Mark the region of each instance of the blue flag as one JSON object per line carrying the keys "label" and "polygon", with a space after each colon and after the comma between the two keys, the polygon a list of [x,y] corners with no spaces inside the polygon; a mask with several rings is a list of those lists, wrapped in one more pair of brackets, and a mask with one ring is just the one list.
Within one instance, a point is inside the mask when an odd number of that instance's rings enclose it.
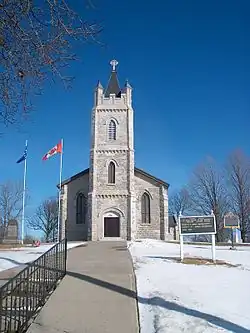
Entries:
{"label": "blue flag", "polygon": [[27,141],[26,144],[24,152],[20,159],[15,163],[20,163],[26,160],[27,156]]}

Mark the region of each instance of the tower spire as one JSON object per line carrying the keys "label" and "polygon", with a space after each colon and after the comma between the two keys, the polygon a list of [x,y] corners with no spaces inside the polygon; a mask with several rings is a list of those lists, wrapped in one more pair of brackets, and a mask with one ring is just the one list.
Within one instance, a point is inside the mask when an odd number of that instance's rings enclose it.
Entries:
{"label": "tower spire", "polygon": [[111,93],[112,94],[115,94],[116,97],[119,97],[121,92],[121,91],[118,80],[117,76],[116,67],[118,65],[118,61],[116,60],[112,60],[111,59],[110,64],[112,67],[112,71],[109,80],[107,88],[105,92],[105,97],[109,97]]}

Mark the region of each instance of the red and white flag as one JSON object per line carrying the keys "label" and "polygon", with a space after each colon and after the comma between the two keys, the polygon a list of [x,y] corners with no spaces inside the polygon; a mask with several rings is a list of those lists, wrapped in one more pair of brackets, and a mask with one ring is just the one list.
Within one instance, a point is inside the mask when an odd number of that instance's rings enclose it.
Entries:
{"label": "red and white flag", "polygon": [[62,153],[62,143],[61,140],[58,144],[51,149],[43,156],[42,160],[46,160],[53,156],[54,155],[58,153]]}

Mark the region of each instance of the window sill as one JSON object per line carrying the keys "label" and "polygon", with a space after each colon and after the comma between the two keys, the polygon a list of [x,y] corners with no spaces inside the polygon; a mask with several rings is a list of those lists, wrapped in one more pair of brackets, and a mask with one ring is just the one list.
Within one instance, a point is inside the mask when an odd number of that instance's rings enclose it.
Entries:
{"label": "window sill", "polygon": [[116,185],[112,183],[108,183],[107,186],[111,186],[111,187]]}

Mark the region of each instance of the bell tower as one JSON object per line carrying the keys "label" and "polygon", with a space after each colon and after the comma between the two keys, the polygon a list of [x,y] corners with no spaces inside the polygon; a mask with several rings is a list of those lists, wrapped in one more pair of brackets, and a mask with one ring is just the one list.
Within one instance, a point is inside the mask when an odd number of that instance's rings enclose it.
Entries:
{"label": "bell tower", "polygon": [[95,89],[94,96],[94,105],[92,110],[91,125],[91,139],[89,181],[88,207],[89,215],[89,238],[93,240],[100,240],[106,238],[132,239],[136,234],[135,209],[134,176],[134,140],[133,119],[132,96],[132,88],[127,80],[122,90],[118,81],[117,70],[118,61],[114,60],[110,62],[111,68],[110,78],[105,89],[99,81]]}

